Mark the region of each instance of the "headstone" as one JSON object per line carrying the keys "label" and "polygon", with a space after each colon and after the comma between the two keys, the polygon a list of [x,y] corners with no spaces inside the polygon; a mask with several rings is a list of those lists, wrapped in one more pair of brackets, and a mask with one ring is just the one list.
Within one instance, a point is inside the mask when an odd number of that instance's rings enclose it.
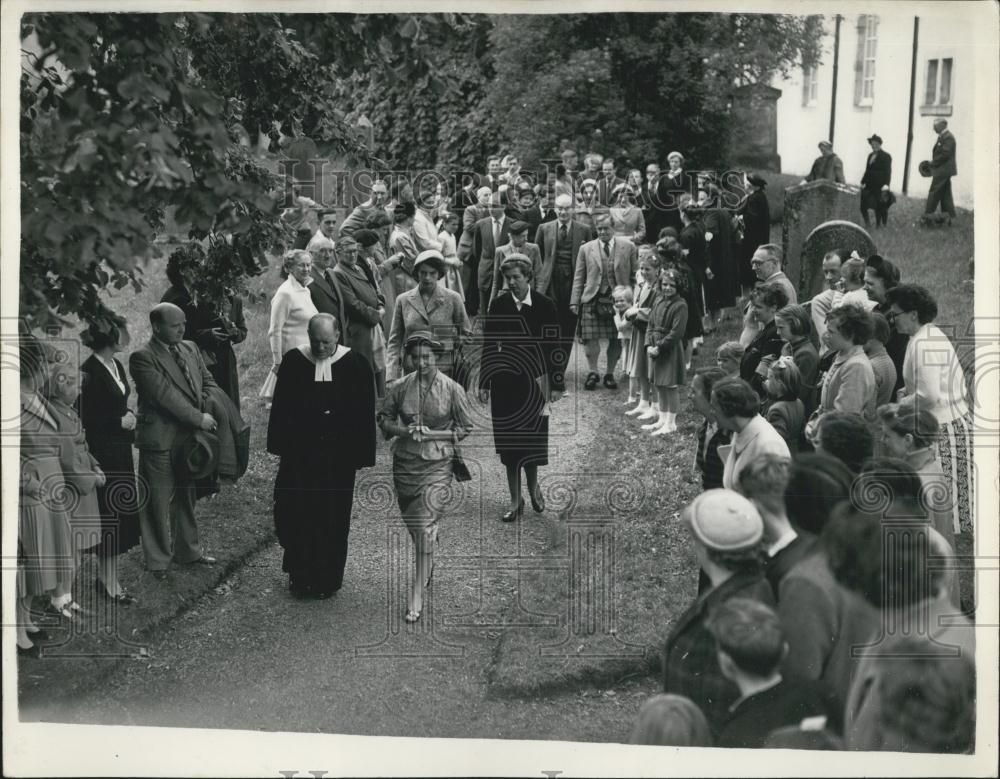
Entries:
{"label": "headstone", "polygon": [[734,164],[750,169],[781,172],[781,161],[777,151],[777,101],[783,91],[766,85],[760,84],[740,87],[731,94],[731,113],[734,126],[740,127],[740,132],[734,135],[730,158]]}
{"label": "headstone", "polygon": [[786,188],[784,194],[782,240],[785,262],[785,272],[796,286],[801,298],[810,288],[803,285],[801,260],[803,246],[808,235],[818,226],[832,220],[852,221],[859,212],[860,189],[854,186],[839,184],[826,180],[819,180]]}
{"label": "headstone", "polygon": [[799,265],[800,269],[798,279],[788,274],[797,287],[800,301],[808,300],[823,290],[825,283],[822,271],[822,260],[829,251],[837,249],[844,250],[849,254],[852,250],[865,259],[876,252],[876,247],[870,235],[860,225],[843,220],[830,220],[814,228],[806,238],[802,246]]}

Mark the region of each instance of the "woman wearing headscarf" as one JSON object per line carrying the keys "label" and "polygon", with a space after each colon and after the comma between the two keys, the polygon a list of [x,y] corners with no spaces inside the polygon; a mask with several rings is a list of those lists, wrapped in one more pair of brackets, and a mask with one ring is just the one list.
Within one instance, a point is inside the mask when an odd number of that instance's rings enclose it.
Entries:
{"label": "woman wearing headscarf", "polygon": [[531,289],[533,274],[532,261],[525,255],[513,254],[504,259],[500,269],[506,280],[510,294],[499,296],[492,301],[485,319],[479,381],[480,402],[490,402],[496,451],[505,465],[512,508],[501,516],[506,523],[520,519],[525,504],[521,492],[520,471],[524,470],[532,505],[536,512],[544,512],[544,501],[538,487],[537,468],[548,464],[549,403],[559,399],[564,389],[564,377],[552,354],[559,346],[550,333],[558,332],[559,322],[555,304],[541,293]]}
{"label": "woman wearing headscarf", "polygon": [[429,250],[418,255],[413,266],[413,271],[418,283],[417,287],[405,293],[397,298],[389,334],[387,356],[387,375],[390,380],[398,378],[405,372],[402,368],[403,346],[413,332],[430,331],[438,343],[436,358],[436,369],[451,377],[454,366],[454,353],[461,344],[461,339],[471,335],[471,327],[464,305],[464,299],[454,291],[444,288],[438,283],[445,270],[444,259],[440,252]]}
{"label": "woman wearing headscarf", "polygon": [[279,542],[284,549],[283,570],[289,574],[289,589],[294,597],[327,599],[343,585],[354,491],[357,470],[375,465],[375,384],[369,361],[339,342],[338,321],[330,314],[316,314],[307,325],[307,343],[288,352],[280,365],[267,432],[267,451],[280,457],[274,491],[274,521]]}
{"label": "woman wearing headscarf", "polygon": [[305,250],[291,250],[283,256],[281,275],[285,280],[277,289],[271,301],[270,324],[268,334],[272,359],[272,367],[259,393],[260,397],[269,402],[273,396],[274,388],[281,361],[285,352],[308,343],[306,328],[311,317],[318,313],[310,295],[308,285],[311,281],[312,258]]}
{"label": "woman wearing headscarf", "polygon": [[441,500],[453,478],[453,459],[456,455],[456,445],[473,429],[464,388],[437,369],[436,360],[442,345],[427,331],[415,331],[407,337],[404,349],[416,369],[390,385],[378,416],[378,422],[385,436],[392,439],[394,485],[403,521],[414,543],[415,557],[414,574],[405,621],[412,623],[420,619],[423,610],[425,590],[430,586],[434,563],[433,554],[437,543]]}
{"label": "woman wearing headscarf", "polygon": [[138,497],[132,446],[137,417],[127,408],[131,389],[124,365],[113,355],[123,348],[121,332],[116,326],[99,327],[92,324],[83,334],[82,342],[94,352],[81,365],[81,385],[79,411],[89,450],[106,476],[106,484],[98,486],[96,494],[101,522],[101,543],[93,549],[97,562],[97,587],[109,598],[125,606],[136,601],[120,584],[117,573],[117,557],[139,543]]}

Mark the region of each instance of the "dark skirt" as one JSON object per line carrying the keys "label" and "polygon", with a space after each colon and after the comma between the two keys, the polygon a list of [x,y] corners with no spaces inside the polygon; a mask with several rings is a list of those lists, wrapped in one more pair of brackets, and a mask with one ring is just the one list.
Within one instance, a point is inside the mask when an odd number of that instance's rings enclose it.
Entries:
{"label": "dark skirt", "polygon": [[106,476],[106,484],[96,490],[97,502],[101,518],[101,542],[88,550],[102,557],[116,556],[138,545],[140,540],[138,511],[139,497],[131,444],[126,442],[118,444],[109,444],[96,449],[91,447],[91,453],[98,461]]}
{"label": "dark skirt", "polygon": [[538,384],[528,373],[516,373],[512,372],[499,374],[492,379],[490,400],[495,449],[505,466],[532,465],[548,465],[548,417],[541,414],[546,404]]}
{"label": "dark skirt", "polygon": [[533,425],[523,425],[521,429],[516,432],[507,432],[500,438],[495,431],[495,446],[503,465],[514,467],[527,465],[544,466],[548,464],[548,450],[549,416],[537,416]]}
{"label": "dark skirt", "polygon": [[284,549],[283,570],[289,574],[290,583],[298,587],[316,592],[334,592],[342,586],[347,553],[356,471],[339,466],[316,452],[308,452],[301,456],[281,458],[275,484],[274,501],[274,520],[279,542]]}

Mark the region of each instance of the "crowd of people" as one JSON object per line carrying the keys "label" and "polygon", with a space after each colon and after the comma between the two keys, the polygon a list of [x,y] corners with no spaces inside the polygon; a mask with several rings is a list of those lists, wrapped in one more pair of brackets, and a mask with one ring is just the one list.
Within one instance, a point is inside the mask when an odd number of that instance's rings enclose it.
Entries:
{"label": "crowd of people", "polygon": [[[644,706],[632,738],[637,743],[962,752],[972,748],[974,671],[971,622],[957,613],[948,623],[925,619],[919,636],[883,635],[907,615],[954,613],[961,594],[954,573],[955,535],[970,528],[973,485],[970,406],[961,362],[938,326],[934,295],[887,258],[834,249],[822,261],[827,288],[807,301],[783,271],[782,247],[771,243],[765,179],[747,174],[738,205],[727,201],[715,176],[685,172],[683,155],[671,152],[666,165],[619,171],[614,160],[588,153],[580,172],[569,149],[551,177],[539,182],[511,156],[490,158],[486,172],[452,193],[435,181],[380,180],[337,229],[337,213],[325,210],[281,261],[284,280],[272,297],[269,335],[272,367],[258,395],[271,407],[266,449],[279,457],[273,516],[293,596],[326,599],[343,586],[356,472],[375,463],[377,430],[390,440],[395,492],[416,555],[405,621],[421,619],[439,541],[440,497],[453,479],[470,478],[458,443],[472,431],[468,392],[490,406],[495,449],[506,471],[510,503],[499,519],[516,523],[525,511],[522,471],[534,512],[546,510],[537,470],[547,464],[550,407],[564,394],[568,361],[575,342],[586,362],[585,392],[629,382],[622,423],[638,422],[651,437],[676,436],[683,388],[699,416],[695,460],[704,491],[682,512],[699,566],[698,597],[671,627],[663,658],[663,692]],[[102,590],[123,606],[135,601],[117,580],[115,557],[141,539],[148,570],[163,579],[171,564],[214,563],[199,543],[193,507],[200,481],[224,458],[204,435],[231,440],[240,415],[232,346],[247,335],[236,301],[223,314],[199,308],[180,269],[172,267],[169,293],[150,313],[153,337],[128,360],[138,393],[138,419],[131,411],[118,333],[89,329],[82,397],[70,370],[30,337],[21,346],[22,461],[18,648],[29,654],[40,638],[32,617],[35,597],[68,620],[80,610],[70,590],[80,549],[95,551]],[[692,373],[692,360],[705,336],[728,321],[740,327],[739,339],[721,344],[714,365]],[[45,496],[54,489],[72,489],[79,499],[63,510]],[[139,477],[151,494],[137,502],[131,445],[139,447]],[[887,516],[900,520],[891,535],[882,531]]]}

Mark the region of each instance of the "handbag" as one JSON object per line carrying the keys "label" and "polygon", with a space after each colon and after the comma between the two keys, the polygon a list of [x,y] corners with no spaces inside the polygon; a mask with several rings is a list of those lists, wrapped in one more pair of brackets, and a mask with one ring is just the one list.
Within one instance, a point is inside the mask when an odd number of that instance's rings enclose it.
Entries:
{"label": "handbag", "polygon": [[454,449],[451,461],[451,466],[452,472],[456,480],[460,482],[470,481],[472,477],[471,473],[462,456],[458,446],[454,444]]}

